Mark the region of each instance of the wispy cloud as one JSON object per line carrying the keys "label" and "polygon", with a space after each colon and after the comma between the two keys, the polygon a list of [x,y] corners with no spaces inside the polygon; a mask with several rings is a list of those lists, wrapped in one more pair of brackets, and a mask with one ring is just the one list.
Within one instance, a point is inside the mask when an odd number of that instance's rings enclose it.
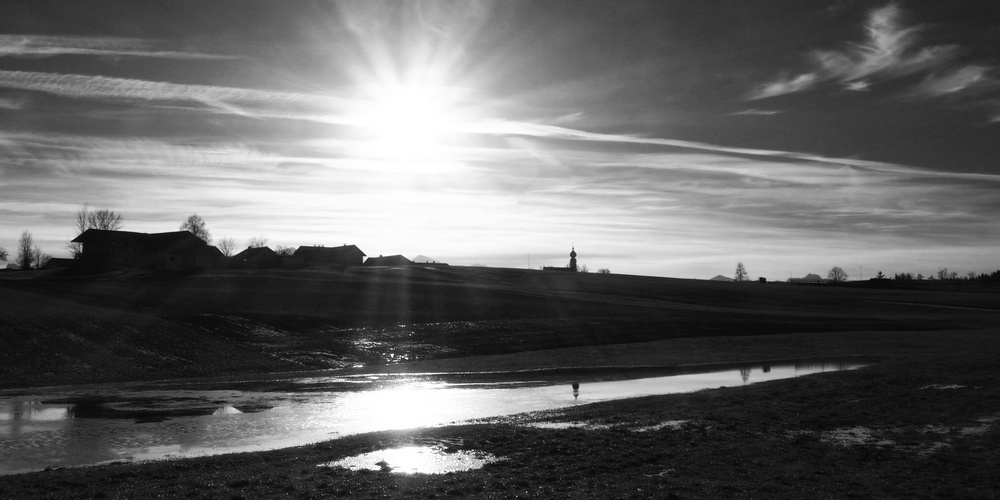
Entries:
{"label": "wispy cloud", "polygon": [[[92,99],[130,103],[142,102],[158,104],[175,103],[202,104],[223,113],[259,117],[290,117],[309,116],[317,110],[329,109],[337,100],[332,98],[305,94],[256,90],[228,87],[182,84],[100,76],[14,71],[0,71],[0,87],[48,93],[66,97]],[[334,121],[331,116],[326,121]]]}
{"label": "wispy cloud", "polygon": [[997,70],[986,66],[978,65],[969,65],[930,75],[913,89],[916,95],[931,97],[949,96],[959,93],[969,93],[979,91],[988,91],[1000,89],[1000,79],[996,77]]}
{"label": "wispy cloud", "polygon": [[864,41],[850,43],[840,50],[813,50],[808,55],[809,69],[794,76],[784,76],[759,86],[748,94],[747,100],[763,99],[813,89],[823,82],[835,82],[844,89],[854,91],[868,90],[882,82],[925,75],[921,83],[909,82],[911,90],[904,92],[911,97],[929,97],[952,96],[985,89],[997,90],[1000,81],[995,67],[986,63],[963,63],[959,61],[962,50],[957,44],[925,44],[922,35],[926,28],[922,25],[910,25],[905,22],[905,11],[898,5],[893,3],[870,11],[864,27],[867,35]]}
{"label": "wispy cloud", "polygon": [[738,112],[730,113],[730,115],[740,115],[763,116],[769,116],[783,113],[785,111],[775,110],[767,110],[754,108],[743,110]]}
{"label": "wispy cloud", "polygon": [[27,100],[22,98],[0,98],[0,109],[15,110],[24,108],[27,103]]}
{"label": "wispy cloud", "polygon": [[126,57],[138,57],[187,60],[203,59],[212,60],[238,58],[234,56],[185,51],[159,49],[165,42],[131,38],[109,37],[54,36],[24,34],[22,35],[8,35],[0,35],[0,57],[36,58],[69,55]]}
{"label": "wispy cloud", "polygon": [[747,98],[749,100],[763,99],[797,92],[813,88],[820,80],[820,76],[815,73],[806,73],[791,77],[784,77],[760,86],[749,94]]}

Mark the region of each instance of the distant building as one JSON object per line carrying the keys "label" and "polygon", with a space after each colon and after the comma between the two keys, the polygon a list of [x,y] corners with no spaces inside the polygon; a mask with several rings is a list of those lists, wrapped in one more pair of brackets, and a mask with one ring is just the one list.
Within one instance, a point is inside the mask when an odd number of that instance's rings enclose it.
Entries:
{"label": "distant building", "polygon": [[50,258],[47,262],[42,268],[46,270],[53,269],[61,269],[73,267],[77,262],[75,259],[65,258]]}
{"label": "distant building", "polygon": [[345,267],[362,265],[366,255],[355,245],[345,245],[339,247],[301,246],[295,251],[294,256],[302,259],[302,263],[309,266],[330,267]]}
{"label": "distant building", "polygon": [[233,256],[232,259],[248,267],[262,268],[277,267],[281,265],[281,257],[267,246],[261,247],[248,248]]}
{"label": "distant building", "polygon": [[71,241],[82,245],[82,252],[80,256],[80,265],[93,268],[120,267],[177,270],[215,267],[216,260],[224,256],[218,248],[211,246],[193,234],[187,231],[148,234],[135,232],[89,229]]}
{"label": "distant building", "polygon": [[400,255],[382,256],[365,259],[364,265],[373,267],[378,266],[392,267],[413,265],[413,262],[404,256]]}
{"label": "distant building", "polygon": [[571,249],[569,265],[566,267],[544,266],[542,270],[549,271],[576,272],[577,272],[577,259],[576,261],[577,254],[575,251],[575,246]]}

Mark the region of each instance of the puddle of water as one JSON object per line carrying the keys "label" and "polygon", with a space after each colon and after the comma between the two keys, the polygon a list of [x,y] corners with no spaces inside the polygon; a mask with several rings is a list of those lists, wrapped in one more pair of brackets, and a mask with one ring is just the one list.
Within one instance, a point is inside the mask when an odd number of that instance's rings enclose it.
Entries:
{"label": "puddle of water", "polygon": [[[995,423],[1000,421],[1000,416],[994,415],[976,419],[977,425],[961,427],[950,427],[928,424],[916,430],[921,436],[943,438],[943,441],[914,442],[907,436],[907,429],[894,427],[882,428],[870,428],[861,426],[849,428],[840,428],[818,433],[821,442],[842,446],[865,446],[888,447],[926,457],[952,446],[952,442],[957,438],[966,438],[983,435],[991,431]],[[785,433],[791,438],[805,435],[816,436],[818,432],[809,430],[790,430]]]}
{"label": "puddle of water", "polygon": [[611,429],[612,425],[602,424],[598,424],[587,422],[533,422],[525,424],[526,427],[530,427],[544,429],[555,429],[560,430],[571,429],[600,430]]}
{"label": "puddle of water", "polygon": [[408,446],[397,448],[385,449],[345,458],[341,460],[322,464],[321,467],[340,467],[355,470],[367,470],[409,474],[440,474],[478,469],[489,463],[495,462],[502,459],[490,454],[465,451],[451,451],[441,446]]}
{"label": "puddle of water", "polygon": [[685,424],[689,422],[688,420],[672,420],[670,421],[665,421],[655,425],[643,427],[640,427],[633,430],[636,432],[646,432],[655,431],[667,428],[673,430],[680,430]]}
{"label": "puddle of water", "polygon": [[53,466],[76,466],[123,460],[146,460],[263,450],[302,445],[352,434],[375,431],[444,425],[455,422],[569,407],[573,405],[653,395],[677,393],[728,386],[738,386],[829,371],[860,368],[871,363],[856,359],[839,361],[761,364],[696,373],[607,381],[593,374],[573,377],[580,383],[578,397],[569,382],[541,382],[532,374],[532,381],[469,384],[467,378],[448,383],[446,374],[344,376],[304,379],[298,391],[287,379],[277,379],[284,391],[193,390],[143,389],[127,386],[103,386],[60,389],[56,392],[0,398],[0,474],[25,472]]}

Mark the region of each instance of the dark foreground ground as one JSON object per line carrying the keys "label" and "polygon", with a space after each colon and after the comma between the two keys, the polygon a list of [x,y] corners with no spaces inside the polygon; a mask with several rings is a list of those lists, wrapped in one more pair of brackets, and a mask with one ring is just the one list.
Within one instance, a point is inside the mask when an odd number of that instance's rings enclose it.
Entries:
{"label": "dark foreground ground", "polygon": [[[567,366],[673,365],[840,355],[882,355],[883,362],[857,371],[829,373],[744,387],[577,406],[567,410],[456,426],[360,435],[293,449],[162,462],[117,464],[0,477],[0,498],[448,498],[995,498],[1000,492],[1000,334],[996,292],[822,289],[770,285],[754,288],[680,280],[590,281],[608,276],[591,275],[576,281],[507,285],[498,280],[416,283],[411,280],[390,282],[411,297],[410,321],[398,324],[399,318],[359,317],[355,311],[303,314],[304,304],[285,303],[292,312],[246,306],[236,300],[218,300],[200,310],[191,288],[163,285],[160,303],[140,287],[130,295],[113,291],[128,287],[114,282],[74,298],[75,282],[0,284],[5,297],[40,297],[68,307],[70,318],[120,322],[109,334],[123,346],[117,352],[89,329],[74,330],[84,351],[100,347],[126,360],[134,345],[151,350],[126,332],[136,320],[173,327],[156,330],[184,336],[180,318],[200,317],[210,306],[253,326],[283,324],[286,364],[267,364],[267,352],[246,339],[258,334],[201,325],[195,332],[220,344],[216,356],[225,354],[227,338],[240,354],[260,352],[256,371],[315,368],[288,354],[327,347],[325,359],[348,359],[366,370],[419,371],[510,370]],[[408,475],[318,467],[321,463],[386,447],[437,441],[458,449],[490,453],[503,459],[477,470],[438,475]],[[355,351],[329,348],[357,345],[357,330],[420,339],[413,344],[429,344],[420,361],[379,366],[373,360],[392,351],[376,348],[366,364]],[[41,332],[64,319],[58,308],[44,313],[23,311],[20,320]],[[194,371],[190,375],[225,376],[248,367],[233,359],[216,373]],[[525,426],[532,421],[580,423],[568,430]],[[4,309],[4,332],[17,332],[18,315]],[[449,330],[436,325],[494,325],[493,330]],[[231,277],[218,277],[203,300],[215,295]],[[65,371],[50,371],[45,381],[64,382]],[[351,301],[347,293],[330,292],[331,301]],[[119,305],[100,309],[109,296]],[[345,286],[324,281],[331,291]],[[149,378],[161,374],[152,363]],[[484,310],[463,309],[478,302]],[[315,328],[291,328],[293,322]]]}

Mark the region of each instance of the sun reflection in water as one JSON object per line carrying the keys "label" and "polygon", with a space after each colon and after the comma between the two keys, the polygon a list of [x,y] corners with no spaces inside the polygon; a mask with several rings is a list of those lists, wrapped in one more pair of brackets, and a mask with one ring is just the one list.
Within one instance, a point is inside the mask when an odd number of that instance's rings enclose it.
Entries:
{"label": "sun reflection in water", "polygon": [[382,450],[348,457],[341,460],[319,465],[326,467],[340,467],[356,470],[369,470],[409,474],[440,474],[477,469],[501,459],[490,454],[465,451],[448,452],[442,446],[409,446]]}
{"label": "sun reflection in water", "polygon": [[385,389],[358,394],[358,399],[355,403],[359,405],[368,420],[375,428],[392,429],[408,428],[438,424],[455,410],[441,401],[441,391],[447,388],[447,383],[409,383]]}

